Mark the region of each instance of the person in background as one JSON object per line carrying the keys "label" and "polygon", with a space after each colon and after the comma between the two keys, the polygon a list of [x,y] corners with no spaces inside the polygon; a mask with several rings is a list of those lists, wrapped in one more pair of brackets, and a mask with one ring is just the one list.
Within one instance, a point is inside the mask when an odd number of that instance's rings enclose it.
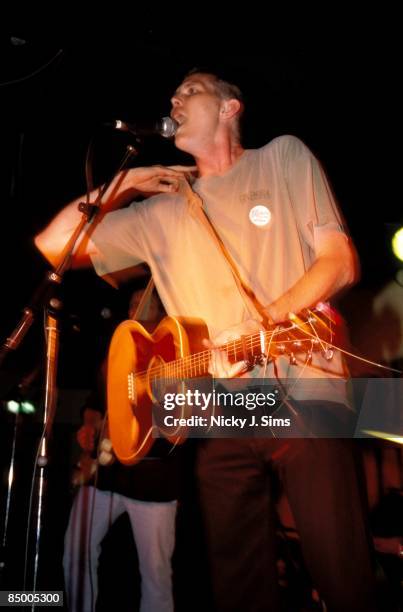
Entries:
{"label": "person in background", "polygon": [[[175,542],[175,525],[178,491],[178,456],[170,444],[160,439],[156,440],[149,454],[137,464],[129,467],[121,464],[114,458],[105,426],[105,409],[104,376],[100,376],[98,388],[91,393],[82,409],[82,425],[77,433],[77,440],[82,452],[79,467],[74,474],[74,483],[78,486],[73,503],[65,536],[63,564],[66,590],[70,612],[92,612],[95,608],[98,592],[98,565],[102,541],[117,518],[124,513],[128,514],[137,550],[141,583],[140,612],[172,612],[174,608],[173,600],[171,560]],[[147,321],[143,325],[154,325],[162,315],[160,302],[155,292],[148,304]],[[133,318],[143,291],[139,290],[134,292],[130,301],[129,317]]]}

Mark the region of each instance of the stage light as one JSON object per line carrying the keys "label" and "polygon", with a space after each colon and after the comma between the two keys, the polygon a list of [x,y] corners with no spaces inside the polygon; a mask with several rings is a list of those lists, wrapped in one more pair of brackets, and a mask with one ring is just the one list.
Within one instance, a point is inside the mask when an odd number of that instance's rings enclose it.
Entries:
{"label": "stage light", "polygon": [[35,413],[36,410],[34,404],[28,401],[25,401],[21,402],[21,408],[23,413],[26,414],[31,414]]}
{"label": "stage light", "polygon": [[403,262],[403,227],[402,227],[396,231],[392,238],[392,250],[396,258]]}
{"label": "stage light", "polygon": [[371,430],[362,430],[364,434],[365,433],[368,434],[374,437],[380,438],[388,441],[403,445],[403,437],[395,434],[386,432]]}
{"label": "stage light", "polygon": [[14,400],[8,400],[6,406],[7,406],[7,410],[12,413],[17,414],[20,412],[20,403]]}
{"label": "stage light", "polygon": [[35,406],[32,402],[28,401],[23,401],[21,402],[13,400],[8,400],[6,406],[8,411],[14,414],[24,413],[25,414],[32,414],[36,412]]}

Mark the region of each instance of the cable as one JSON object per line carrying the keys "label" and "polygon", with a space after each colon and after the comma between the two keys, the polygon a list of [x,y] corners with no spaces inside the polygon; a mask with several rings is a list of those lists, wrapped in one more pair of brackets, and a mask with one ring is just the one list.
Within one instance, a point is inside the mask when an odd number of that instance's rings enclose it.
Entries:
{"label": "cable", "polygon": [[57,59],[60,55],[64,53],[64,49],[59,49],[59,51],[48,61],[40,67],[31,73],[27,75],[17,79],[6,81],[2,83],[0,81],[0,87],[3,87],[23,82],[30,79],[39,74],[43,71]]}

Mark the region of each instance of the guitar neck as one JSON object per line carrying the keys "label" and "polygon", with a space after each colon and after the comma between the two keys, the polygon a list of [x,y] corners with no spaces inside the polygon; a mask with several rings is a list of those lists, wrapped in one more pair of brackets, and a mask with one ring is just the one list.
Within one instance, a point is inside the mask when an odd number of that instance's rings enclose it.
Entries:
{"label": "guitar neck", "polygon": [[[246,361],[252,365],[263,359],[280,354],[287,354],[292,356],[296,353],[304,351],[325,350],[327,344],[333,341],[333,321],[314,310],[309,312],[304,318],[297,317],[283,323],[270,325],[268,329],[246,336],[242,336],[219,347],[226,355],[230,362]],[[180,379],[207,376],[212,352],[207,350],[164,364],[161,368],[159,375],[169,379]]]}
{"label": "guitar neck", "polygon": [[[269,354],[270,350],[270,346],[276,333],[273,329],[252,335],[244,336],[219,347],[226,355],[230,362],[245,361],[252,362]],[[212,354],[211,350],[206,350],[165,364],[161,373],[165,377],[171,379],[195,378],[208,375],[208,369]]]}

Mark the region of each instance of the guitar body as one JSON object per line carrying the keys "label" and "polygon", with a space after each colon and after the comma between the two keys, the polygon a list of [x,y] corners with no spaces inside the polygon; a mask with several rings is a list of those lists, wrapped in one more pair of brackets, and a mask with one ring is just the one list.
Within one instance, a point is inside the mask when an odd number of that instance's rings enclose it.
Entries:
{"label": "guitar body", "polygon": [[[119,461],[126,465],[132,465],[142,459],[150,450],[157,432],[153,432],[152,415],[154,381],[156,372],[160,372],[163,379],[164,363],[182,359],[203,349],[201,341],[209,335],[204,322],[197,320],[185,320],[166,316],[151,335],[138,321],[128,320],[120,324],[115,331],[111,341],[108,356],[107,395],[109,430],[114,452]],[[174,444],[180,443],[185,439],[179,435],[167,438]]]}
{"label": "guitar body", "polygon": [[[182,442],[187,429],[179,429],[175,434],[166,432],[152,425],[152,407],[162,399],[166,389],[170,392],[185,393],[185,380],[208,375],[210,352],[203,347],[201,339],[209,337],[207,328],[201,320],[186,320],[179,318],[165,317],[151,335],[139,322],[129,320],[120,324],[113,335],[108,355],[107,398],[110,436],[115,454],[121,463],[131,465],[137,462],[149,452],[158,431],[174,444]],[[292,364],[297,364],[296,355],[305,354],[304,362],[308,363],[314,351],[321,352],[327,361],[332,359],[337,321],[334,311],[325,312],[317,310],[308,310],[281,323],[270,325],[267,329],[248,336],[243,336],[219,347],[231,362],[243,361],[251,368],[265,360],[275,358],[280,355],[288,355]],[[185,416],[186,406],[180,416]]]}

